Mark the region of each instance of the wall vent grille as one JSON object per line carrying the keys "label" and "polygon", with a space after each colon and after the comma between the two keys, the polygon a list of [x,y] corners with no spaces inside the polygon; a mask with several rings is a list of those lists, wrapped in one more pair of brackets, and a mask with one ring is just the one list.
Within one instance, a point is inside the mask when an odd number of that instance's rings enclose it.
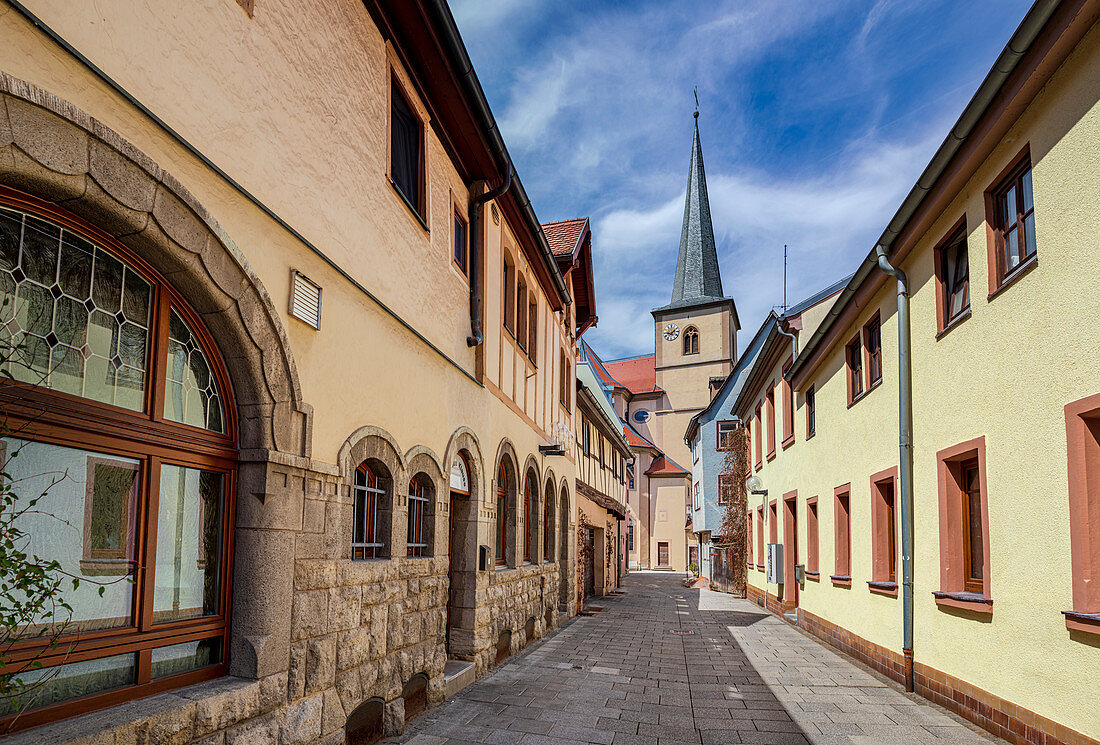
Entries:
{"label": "wall vent grille", "polygon": [[294,269],[292,276],[290,299],[290,314],[316,329],[320,330],[321,308],[321,287]]}

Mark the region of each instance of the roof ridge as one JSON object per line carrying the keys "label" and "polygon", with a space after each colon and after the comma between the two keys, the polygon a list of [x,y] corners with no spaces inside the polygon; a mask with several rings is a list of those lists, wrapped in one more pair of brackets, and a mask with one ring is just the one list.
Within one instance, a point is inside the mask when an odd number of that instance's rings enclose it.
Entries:
{"label": "roof ridge", "polygon": [[618,358],[606,361],[606,364],[613,364],[611,363],[630,361],[651,357],[655,357],[655,353],[650,353],[646,354],[643,354],[626,357]]}

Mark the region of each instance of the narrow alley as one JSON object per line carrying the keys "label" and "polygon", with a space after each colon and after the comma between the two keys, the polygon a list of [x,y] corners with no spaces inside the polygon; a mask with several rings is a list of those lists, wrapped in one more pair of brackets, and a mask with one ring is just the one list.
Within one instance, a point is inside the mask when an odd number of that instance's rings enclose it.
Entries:
{"label": "narrow alley", "polygon": [[537,745],[591,743],[606,745],[724,745],[737,743],[858,745],[1003,742],[923,699],[911,696],[747,601],[719,593],[682,588],[678,573],[634,573],[625,580],[621,595],[601,598],[593,604],[604,609],[591,616],[580,616],[544,642],[535,644],[450,700],[414,721],[404,736],[388,742],[422,745],[477,743]]}

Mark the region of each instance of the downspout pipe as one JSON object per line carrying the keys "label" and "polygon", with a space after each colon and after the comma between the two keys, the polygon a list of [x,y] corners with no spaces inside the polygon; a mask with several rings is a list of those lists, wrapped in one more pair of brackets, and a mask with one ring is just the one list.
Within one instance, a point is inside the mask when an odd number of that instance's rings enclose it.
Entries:
{"label": "downspout pipe", "polygon": [[776,329],[778,333],[791,339],[791,352],[792,366],[794,361],[798,356],[798,346],[797,337],[794,333],[783,328],[783,319],[779,319],[776,325]]}
{"label": "downspout pipe", "polygon": [[480,314],[482,289],[481,266],[481,256],[483,249],[483,222],[482,215],[485,204],[504,195],[511,187],[513,170],[510,163],[504,171],[504,181],[496,188],[470,200],[468,219],[471,230],[470,255],[470,292],[469,305],[471,332],[467,339],[467,346],[472,347],[480,346],[484,341]]}
{"label": "downspout pipe", "polygon": [[914,689],[914,663],[913,659],[914,619],[913,574],[914,514],[912,477],[913,473],[913,448],[912,359],[908,280],[905,273],[888,262],[885,245],[879,244],[875,248],[878,268],[897,281],[897,310],[899,349],[898,356],[899,380],[899,446],[900,450],[899,485],[899,497],[901,517],[903,634],[903,652],[905,663],[905,690],[911,693]]}

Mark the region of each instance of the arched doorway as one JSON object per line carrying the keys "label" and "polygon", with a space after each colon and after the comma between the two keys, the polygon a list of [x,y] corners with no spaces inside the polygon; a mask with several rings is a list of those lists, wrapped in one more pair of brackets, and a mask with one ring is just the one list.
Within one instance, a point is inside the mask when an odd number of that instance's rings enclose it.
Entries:
{"label": "arched doorway", "polygon": [[474,593],[477,567],[476,542],[477,506],[473,491],[473,484],[469,456],[464,449],[455,454],[451,464],[449,480],[450,489],[448,515],[449,588],[447,606],[446,646],[449,655],[468,654],[473,651],[465,640],[459,642],[455,631],[460,628],[473,629],[472,619],[464,619],[463,612],[473,613],[472,597]]}

